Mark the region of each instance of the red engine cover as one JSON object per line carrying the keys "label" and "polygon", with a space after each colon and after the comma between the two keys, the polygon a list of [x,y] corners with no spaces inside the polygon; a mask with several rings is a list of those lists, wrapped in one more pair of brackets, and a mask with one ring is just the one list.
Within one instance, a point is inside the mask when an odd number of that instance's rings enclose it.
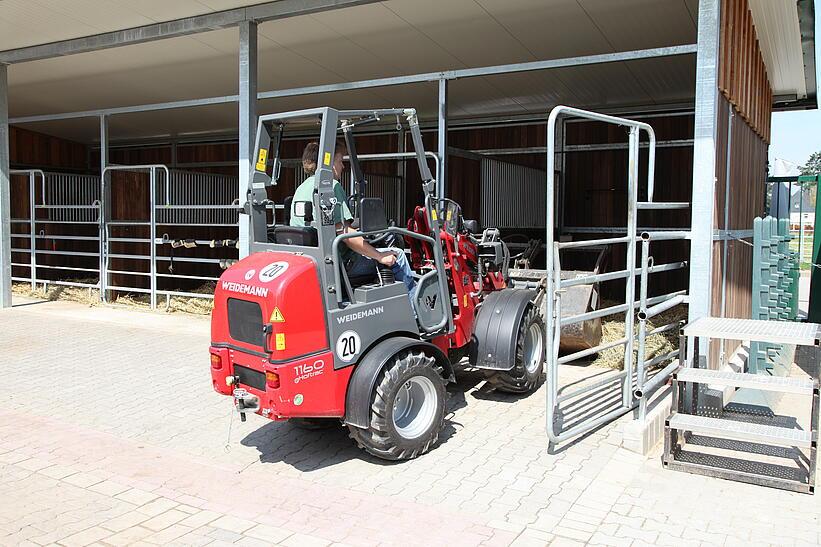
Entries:
{"label": "red engine cover", "polygon": [[[240,261],[224,272],[217,285],[212,320],[211,373],[214,390],[230,397],[233,388],[225,383],[226,376],[239,375],[239,386],[260,399],[260,414],[273,419],[300,417],[344,417],[347,386],[353,367],[335,370],[326,334],[325,312],[318,275],[314,262],[308,257],[287,253],[265,252],[254,254]],[[272,329],[263,346],[260,338],[263,324],[270,324]]]}
{"label": "red engine cover", "polygon": [[211,329],[212,344],[232,346],[237,349],[246,349],[256,352],[262,352],[261,346],[232,337],[229,321],[228,299],[237,299],[259,304],[262,313],[261,322],[272,324],[272,331],[266,343],[272,351],[270,359],[275,362],[287,361],[328,349],[324,308],[321,296],[321,290],[315,264],[310,258],[289,253],[263,252],[253,254],[238,262],[223,273],[216,287]]}

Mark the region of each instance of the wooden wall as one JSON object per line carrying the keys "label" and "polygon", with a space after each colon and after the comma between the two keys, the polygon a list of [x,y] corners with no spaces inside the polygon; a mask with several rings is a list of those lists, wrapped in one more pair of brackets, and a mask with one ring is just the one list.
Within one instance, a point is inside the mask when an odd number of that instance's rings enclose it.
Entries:
{"label": "wooden wall", "polygon": [[83,171],[87,169],[88,149],[85,145],[10,125],[9,143],[10,163],[12,169],[34,167],[46,170],[52,168],[64,171]]}
{"label": "wooden wall", "polygon": [[[764,213],[764,182],[766,177],[768,145],[743,119],[725,98],[720,98],[716,166],[716,201],[714,225],[718,230],[752,230],[753,219]],[[724,310],[727,317],[749,318],[751,310],[752,248],[743,242],[730,239],[727,243],[727,260],[725,264],[722,242],[714,242],[713,267],[713,293],[711,305],[712,314],[720,316],[722,312],[721,298],[726,276],[726,290]]]}
{"label": "wooden wall", "polygon": [[[10,168],[15,169],[37,168],[49,171],[84,173],[87,169],[88,149],[85,145],[10,125],[9,138]],[[27,176],[13,175],[10,178],[10,215],[12,219],[29,219],[29,184]],[[61,257],[43,254],[38,256],[38,264],[49,265],[67,262],[77,267],[95,268],[96,259],[85,257]],[[90,251],[87,241],[72,242],[45,239],[38,242],[38,248],[45,250]],[[63,226],[54,224],[42,224],[37,228],[47,234],[61,235]],[[60,271],[42,268],[38,273],[39,278],[60,279]],[[29,239],[12,237],[12,248],[28,250],[30,243]],[[79,235],[97,236],[96,226],[76,226],[76,231]],[[28,264],[30,256],[27,252],[12,252],[12,262]],[[16,277],[29,277],[28,267],[12,266],[12,275]],[[12,223],[13,233],[28,233],[28,224]],[[36,203],[42,203],[42,198],[39,178],[34,190]],[[36,214],[38,218],[45,218],[45,210],[39,210]]]}
{"label": "wooden wall", "polygon": [[[747,231],[752,229],[754,217],[764,214],[764,183],[767,171],[768,144],[770,137],[773,95],[747,0],[722,0],[722,16],[720,32],[719,100],[716,147],[716,189],[713,225],[714,229]],[[749,318],[751,310],[752,274],[752,248],[745,241],[732,240],[713,242],[712,300],[710,304],[712,315],[742,318]],[[710,350],[711,362],[718,363],[718,344],[712,344]],[[725,356],[729,354],[739,345],[737,341],[725,347]]]}
{"label": "wooden wall", "polygon": [[760,49],[756,30],[749,7],[749,0],[722,0],[721,10],[719,88],[722,93],[758,136],[768,143],[770,139],[773,93],[769,83],[767,71]]}

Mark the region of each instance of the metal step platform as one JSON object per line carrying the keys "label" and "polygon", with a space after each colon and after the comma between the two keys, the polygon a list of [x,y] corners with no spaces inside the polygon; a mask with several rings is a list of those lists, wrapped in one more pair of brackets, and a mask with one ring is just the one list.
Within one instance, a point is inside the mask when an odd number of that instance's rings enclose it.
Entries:
{"label": "metal step platform", "polygon": [[780,427],[693,415],[677,413],[669,418],[667,425],[671,428],[707,436],[772,445],[779,446],[793,446],[810,448],[814,436],[810,432],[797,429]]}
{"label": "metal step platform", "polygon": [[813,389],[818,387],[818,382],[808,378],[796,378],[771,376],[704,369],[688,368],[683,368],[676,373],[678,381],[703,384],[715,384],[734,387],[788,393],[812,395]]}
{"label": "metal step platform", "polygon": [[[779,377],[693,367],[693,359],[689,358],[672,376],[672,413],[665,423],[663,464],[666,468],[709,476],[806,493],[814,494],[819,422],[819,381],[818,367],[821,362],[821,326],[815,324],[707,317],[698,320],[682,329],[688,345],[693,343],[697,346],[699,338],[734,340],[815,346],[816,366],[810,378]],[[754,419],[742,417],[734,412],[723,412],[720,417],[698,415],[702,408],[699,402],[703,392],[698,386],[716,385],[805,396],[811,400],[809,430],[800,428],[796,419],[778,415],[768,409]]]}

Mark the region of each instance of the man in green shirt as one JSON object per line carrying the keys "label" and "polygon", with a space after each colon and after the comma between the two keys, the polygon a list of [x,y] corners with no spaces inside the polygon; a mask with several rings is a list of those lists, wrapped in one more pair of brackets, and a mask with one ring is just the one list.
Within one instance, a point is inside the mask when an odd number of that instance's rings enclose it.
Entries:
{"label": "man in green shirt", "polygon": [[[341,256],[345,268],[349,276],[358,277],[376,273],[376,264],[378,263],[391,268],[397,281],[404,282],[412,296],[415,280],[404,252],[400,249],[390,247],[382,249],[375,249],[362,236],[343,240],[346,246],[342,249]],[[299,185],[294,194],[291,210],[290,225],[295,226],[305,226],[304,219],[295,215],[295,203],[302,201],[312,202],[315,185],[314,177],[318,164],[319,145],[314,141],[305,146],[302,158],[303,169],[308,177]],[[333,190],[338,204],[334,209],[334,220],[338,234],[357,231],[351,226],[353,216],[347,204],[347,196],[339,181],[344,169],[343,159],[344,153],[344,144],[337,144],[333,164],[334,175]]]}

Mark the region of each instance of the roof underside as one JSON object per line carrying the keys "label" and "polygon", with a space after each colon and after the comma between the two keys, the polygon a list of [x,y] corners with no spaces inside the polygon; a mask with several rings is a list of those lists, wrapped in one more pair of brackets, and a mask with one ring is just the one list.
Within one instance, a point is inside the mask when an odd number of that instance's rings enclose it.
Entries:
{"label": "roof underside", "polygon": [[[698,0],[392,0],[267,22],[259,24],[259,91],[263,91],[448,70],[695,43]],[[76,111],[237,94],[238,29],[230,28],[152,42],[13,65],[9,69],[11,117]],[[593,108],[648,107],[689,104],[693,101],[695,55],[682,56],[465,79],[449,82],[450,115],[455,118],[519,115],[544,116],[553,105],[561,103]],[[0,6],[0,51],[255,4],[260,0],[158,0],[97,2],[93,0],[4,0]],[[113,116],[110,133],[113,140],[236,131],[236,103],[201,107]],[[260,114],[325,105],[347,109],[401,106],[415,106],[423,117],[436,118],[437,86],[432,82],[259,101]],[[88,118],[27,124],[30,128],[85,142],[96,141],[99,133],[97,119]]]}

